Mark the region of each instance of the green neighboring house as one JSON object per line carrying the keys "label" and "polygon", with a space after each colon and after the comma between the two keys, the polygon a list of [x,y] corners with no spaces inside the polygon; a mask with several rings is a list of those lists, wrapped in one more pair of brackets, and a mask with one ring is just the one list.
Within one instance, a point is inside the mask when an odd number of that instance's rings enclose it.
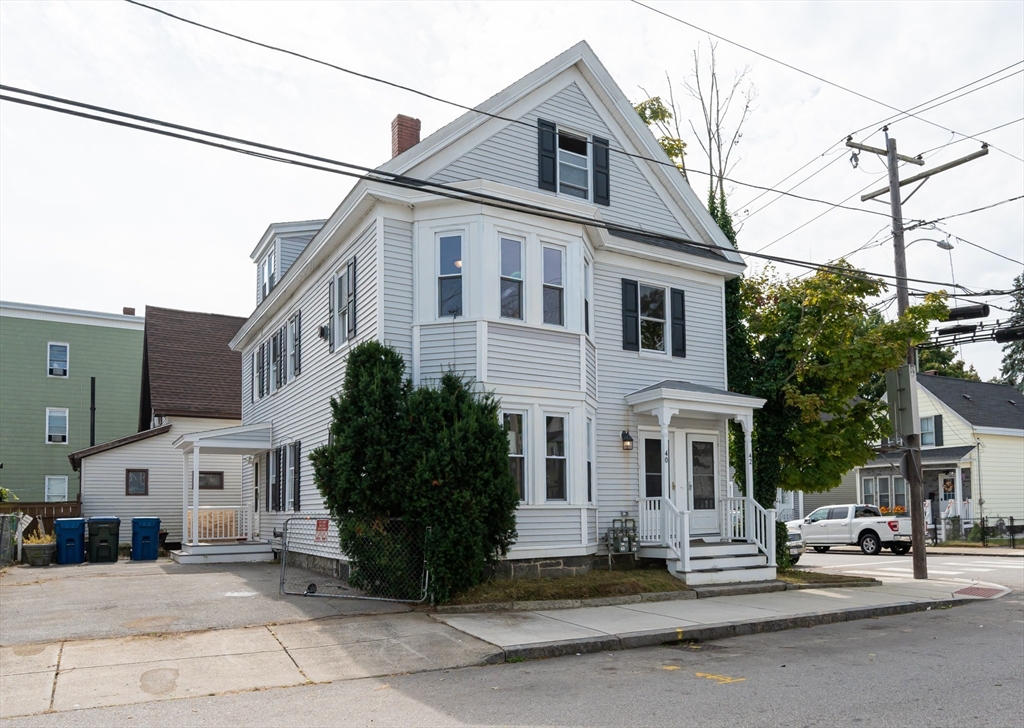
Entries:
{"label": "green neighboring house", "polygon": [[80,490],[68,457],[68,453],[134,433],[138,428],[144,328],[144,317],[133,316],[134,309],[126,309],[123,315],[0,301],[0,486],[9,489],[24,503],[76,500]]}

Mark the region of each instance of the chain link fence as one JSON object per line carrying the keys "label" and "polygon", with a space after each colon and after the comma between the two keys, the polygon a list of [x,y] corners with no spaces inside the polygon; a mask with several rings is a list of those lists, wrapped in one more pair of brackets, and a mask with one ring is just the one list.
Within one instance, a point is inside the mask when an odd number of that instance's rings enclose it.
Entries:
{"label": "chain link fence", "polygon": [[1015,549],[1024,539],[1024,522],[1017,520],[1013,517],[987,516],[975,521],[962,520],[957,515],[939,520],[938,527],[931,529],[932,545],[940,545],[944,542],[959,541],[970,541],[980,543],[984,546],[1008,546]]}
{"label": "chain link fence", "polygon": [[[280,594],[420,603],[426,600],[430,574],[425,562],[426,533],[399,519],[360,520],[354,518],[336,522],[327,513],[288,518],[282,528]],[[343,553],[339,561],[339,545]]]}

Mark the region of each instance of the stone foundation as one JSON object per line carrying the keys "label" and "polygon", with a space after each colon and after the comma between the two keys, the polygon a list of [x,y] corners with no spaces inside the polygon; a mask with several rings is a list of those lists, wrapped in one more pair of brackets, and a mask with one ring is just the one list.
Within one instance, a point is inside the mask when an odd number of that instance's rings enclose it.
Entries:
{"label": "stone foundation", "polygon": [[558,578],[583,575],[593,570],[628,570],[642,568],[665,568],[664,560],[652,559],[636,559],[632,554],[615,554],[610,558],[606,555],[592,555],[530,559],[507,559],[492,567],[488,575],[497,579],[519,579],[543,577]]}
{"label": "stone foundation", "polygon": [[287,565],[326,575],[346,581],[349,576],[349,562],[337,559],[293,551],[289,551],[287,557]]}

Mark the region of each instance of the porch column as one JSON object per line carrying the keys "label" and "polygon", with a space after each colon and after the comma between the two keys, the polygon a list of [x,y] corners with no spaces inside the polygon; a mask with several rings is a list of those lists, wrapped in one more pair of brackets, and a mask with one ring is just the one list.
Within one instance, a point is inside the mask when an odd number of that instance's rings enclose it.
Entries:
{"label": "porch column", "polygon": [[182,492],[183,496],[182,503],[182,521],[181,525],[182,543],[188,542],[189,535],[187,531],[188,513],[189,468],[188,465],[188,451],[183,451],[182,474]]}
{"label": "porch column", "polygon": [[[963,496],[962,491],[962,474],[961,463],[957,462],[956,466],[954,487],[955,509],[955,513],[961,520],[961,529],[963,528],[962,509]],[[962,533],[956,535],[958,539],[962,537]]]}
{"label": "porch column", "polygon": [[200,448],[198,445],[193,448],[193,502],[192,507],[193,511],[191,535],[193,544],[198,544],[199,499],[199,474]]}
{"label": "porch column", "polygon": [[[662,499],[671,500],[670,471],[669,460],[669,426],[673,411],[663,405],[656,413],[660,426]],[[670,535],[672,531],[670,520],[670,509],[662,502],[660,511],[661,515],[661,539],[663,544],[670,544]]]}
{"label": "porch column", "polygon": [[744,434],[746,499],[744,510],[744,525],[746,536],[748,541],[754,537],[754,510],[752,506],[754,502],[753,466],[752,461],[752,415],[745,414],[734,418],[742,427]]}

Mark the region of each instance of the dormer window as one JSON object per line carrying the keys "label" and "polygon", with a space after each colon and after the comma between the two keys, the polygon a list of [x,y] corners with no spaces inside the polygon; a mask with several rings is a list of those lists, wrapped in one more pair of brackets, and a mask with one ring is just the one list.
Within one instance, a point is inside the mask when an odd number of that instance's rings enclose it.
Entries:
{"label": "dormer window", "polygon": [[272,290],[276,282],[276,276],[277,272],[275,251],[272,249],[264,259],[261,265],[262,297],[265,299]]}
{"label": "dormer window", "polygon": [[610,186],[609,141],[595,136],[589,137],[559,128],[554,122],[538,119],[538,188],[587,200],[599,205],[610,206]]}

